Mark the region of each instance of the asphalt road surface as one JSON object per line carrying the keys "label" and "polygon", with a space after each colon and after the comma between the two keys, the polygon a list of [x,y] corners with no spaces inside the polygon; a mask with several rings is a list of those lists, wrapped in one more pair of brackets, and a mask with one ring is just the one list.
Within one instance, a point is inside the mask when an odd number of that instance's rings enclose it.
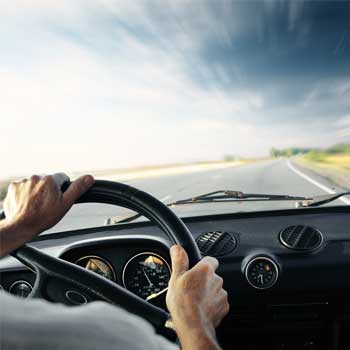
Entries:
{"label": "asphalt road surface", "polygon": [[[222,169],[172,175],[129,181],[125,182],[149,193],[166,203],[217,190],[224,190],[229,189],[252,193],[287,194],[305,196],[314,196],[342,190],[326,180],[298,167],[287,159],[277,159],[250,163]],[[75,205],[71,211],[51,232],[96,226],[102,226],[107,218],[126,213],[124,209],[110,205],[90,204]],[[346,205],[343,201],[337,201],[338,204]]]}

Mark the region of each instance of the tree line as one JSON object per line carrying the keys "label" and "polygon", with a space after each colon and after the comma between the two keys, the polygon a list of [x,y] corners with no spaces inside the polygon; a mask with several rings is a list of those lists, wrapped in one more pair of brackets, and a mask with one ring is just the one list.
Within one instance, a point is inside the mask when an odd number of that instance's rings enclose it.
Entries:
{"label": "tree line", "polygon": [[289,157],[297,155],[301,155],[306,154],[315,153],[331,155],[342,154],[350,154],[350,143],[340,143],[327,148],[322,149],[322,148],[293,147],[282,149],[275,148],[271,148],[270,152],[270,156],[275,158],[278,157]]}

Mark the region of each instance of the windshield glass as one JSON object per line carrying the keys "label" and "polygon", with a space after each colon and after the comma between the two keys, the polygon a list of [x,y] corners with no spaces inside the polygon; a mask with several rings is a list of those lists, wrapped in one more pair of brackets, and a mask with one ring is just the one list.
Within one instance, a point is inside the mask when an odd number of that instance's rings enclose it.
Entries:
{"label": "windshield glass", "polygon": [[[311,197],[350,189],[350,1],[151,1],[77,0],[45,1],[11,0],[0,4],[0,86],[1,96],[0,111],[1,125],[0,148],[0,203],[4,199],[8,182],[33,174],[47,174],[64,171],[74,178],[83,173],[92,173],[96,178],[124,182],[148,192],[167,203],[217,190],[235,190],[251,193],[282,194]],[[172,208],[182,217],[203,214],[295,208],[295,201],[252,201],[246,202],[188,204]],[[103,225],[107,218],[126,214],[124,209],[89,205],[74,208],[65,220],[76,223],[76,227]],[[326,205],[349,205],[349,195]],[[73,228],[63,222],[59,229]]]}

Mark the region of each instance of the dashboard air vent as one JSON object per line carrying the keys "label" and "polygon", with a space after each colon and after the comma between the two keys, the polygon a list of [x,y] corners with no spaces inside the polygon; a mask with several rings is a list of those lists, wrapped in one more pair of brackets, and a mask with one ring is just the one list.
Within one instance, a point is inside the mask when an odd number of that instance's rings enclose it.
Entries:
{"label": "dashboard air vent", "polygon": [[282,244],[288,248],[296,250],[305,251],[309,251],[314,250],[320,247],[323,241],[323,237],[320,231],[312,227],[308,226],[300,225],[292,226],[283,229],[280,233],[280,240]]}
{"label": "dashboard air vent", "polygon": [[237,244],[236,238],[231,234],[227,232],[219,231],[212,231],[214,232],[209,232],[201,234],[196,240],[198,246],[203,256],[210,256],[217,257],[225,255],[229,253],[234,250]]}

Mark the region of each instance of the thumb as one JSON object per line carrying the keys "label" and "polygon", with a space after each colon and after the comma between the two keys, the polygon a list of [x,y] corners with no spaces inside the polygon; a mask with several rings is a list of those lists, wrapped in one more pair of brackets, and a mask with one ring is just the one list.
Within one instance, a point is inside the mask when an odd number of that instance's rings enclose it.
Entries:
{"label": "thumb", "polygon": [[78,179],[71,183],[67,190],[63,194],[63,199],[65,203],[66,203],[68,207],[72,206],[78,198],[82,196],[93,184],[94,182],[94,178],[90,175],[85,175],[78,178]]}
{"label": "thumb", "polygon": [[184,273],[188,270],[189,266],[189,261],[188,256],[186,252],[182,247],[177,245],[173,245],[170,250],[170,252],[172,263],[172,276],[176,277]]}

